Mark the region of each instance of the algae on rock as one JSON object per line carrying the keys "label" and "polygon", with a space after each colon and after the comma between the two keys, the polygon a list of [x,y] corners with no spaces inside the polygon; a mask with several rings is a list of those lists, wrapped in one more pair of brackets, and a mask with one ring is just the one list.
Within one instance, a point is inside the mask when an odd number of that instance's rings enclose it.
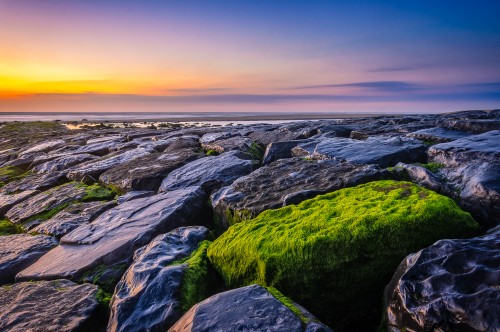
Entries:
{"label": "algae on rock", "polygon": [[[401,260],[408,254],[431,244],[437,240],[449,237],[465,237],[473,235],[479,227],[470,215],[459,208],[453,200],[411,183],[386,180],[373,182],[351,188],[343,189],[305,201],[299,204],[263,212],[257,218],[236,224],[214,241],[208,250],[208,257],[231,288],[255,283],[275,287],[293,300],[304,306],[319,318],[338,330],[362,328],[369,329],[377,325],[381,310],[383,290]],[[363,320],[358,318],[363,312]]]}

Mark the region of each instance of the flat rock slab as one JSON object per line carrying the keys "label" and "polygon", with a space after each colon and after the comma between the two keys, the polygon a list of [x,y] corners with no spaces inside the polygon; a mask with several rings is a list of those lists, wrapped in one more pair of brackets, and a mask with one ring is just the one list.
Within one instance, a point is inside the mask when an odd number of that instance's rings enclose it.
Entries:
{"label": "flat rock slab", "polygon": [[491,119],[457,120],[448,120],[444,121],[443,125],[448,128],[460,130],[478,134],[483,133],[494,130],[500,130],[500,119]]}
{"label": "flat rock slab", "polygon": [[43,152],[45,153],[51,151],[64,145],[66,141],[62,140],[52,140],[50,141],[46,141],[35,145],[19,153],[19,156],[22,156],[28,154]]}
{"label": "flat rock slab", "polygon": [[328,159],[343,160],[355,163],[366,164],[376,164],[382,167],[393,166],[399,162],[411,163],[418,162],[425,162],[426,158],[426,147],[419,142],[411,139],[396,137],[391,138],[383,137],[370,137],[365,140],[357,140],[346,138],[336,138],[324,139],[308,143],[301,144],[291,150],[293,155],[307,157],[314,159]]}
{"label": "flat rock slab", "polygon": [[53,159],[39,164],[32,168],[33,173],[47,173],[61,171],[65,170],[71,167],[87,161],[94,160],[98,158],[93,155],[84,153],[82,154],[69,154],[62,156],[57,157]]}
{"label": "flat rock slab", "polygon": [[221,153],[234,150],[237,150],[245,152],[249,151],[253,142],[249,137],[243,137],[239,134],[232,132],[222,132],[220,133],[211,133],[203,135],[200,139],[201,147],[207,151],[212,150]]}
{"label": "flat rock slab", "polygon": [[204,156],[201,152],[196,152],[192,149],[182,149],[174,152],[148,155],[120,165],[112,168],[101,175],[99,179],[102,183],[111,184],[125,191],[135,190],[148,190],[157,191],[163,179],[172,171],[192,161]]}
{"label": "flat rock slab", "polygon": [[[286,332],[301,331],[331,331],[329,328],[317,322],[310,321],[309,324],[304,324],[302,320],[264,288],[258,285],[252,285],[217,294],[194,306],[172,327],[167,331],[172,332],[197,332],[220,331],[281,331]],[[308,328],[311,322],[315,329]],[[312,315],[306,312],[306,317]]]}
{"label": "flat rock slab", "polygon": [[184,265],[170,265],[174,262],[189,256],[197,248],[199,243],[207,238],[209,230],[202,226],[178,228],[166,234],[157,236],[150,244],[137,250],[134,255],[134,261],[117,285],[111,303],[111,315],[108,326],[108,331],[164,331],[175,323],[181,316],[181,307],[179,295],[183,275]]}
{"label": "flat rock slab", "polygon": [[108,170],[121,164],[129,162],[135,159],[149,155],[152,151],[148,149],[138,148],[119,153],[112,156],[108,156],[95,161],[92,161],[81,164],[69,170],[67,177],[70,179],[80,181],[90,181],[95,182],[101,174]]}
{"label": "flat rock slab", "polygon": [[275,142],[268,144],[264,153],[262,164],[265,165],[282,158],[292,158],[292,149],[296,147],[297,145],[307,143],[312,141],[310,140],[293,140],[290,141]]}
{"label": "flat rock slab", "polygon": [[214,157],[210,156],[193,161],[180,168],[173,171],[162,181],[159,191],[164,192],[183,188],[191,186],[201,186],[205,191],[210,192],[223,186],[231,184],[235,180],[240,177],[250,173],[254,167],[254,162],[244,158],[249,158],[249,155],[238,151],[230,151]]}
{"label": "flat rock slab", "polygon": [[466,137],[472,135],[466,132],[440,127],[435,127],[433,128],[423,129],[410,133],[405,136],[415,138],[420,140],[429,142],[438,143],[449,142],[458,139]]}
{"label": "flat rock slab", "polygon": [[86,153],[98,156],[103,156],[109,153],[112,149],[118,147],[126,140],[122,137],[115,137],[111,139],[108,137],[104,137],[102,141],[97,141],[97,139],[94,139],[87,141],[87,145],[81,147],[74,152],[80,154]]}
{"label": "flat rock slab", "polygon": [[152,196],[156,194],[156,192],[152,191],[131,191],[122,195],[117,198],[117,204],[122,204],[131,200]]}
{"label": "flat rock slab", "polygon": [[16,274],[20,271],[33,263],[44,254],[57,245],[58,243],[57,239],[49,236],[41,235],[34,236],[26,234],[15,234],[17,235],[0,236],[0,282],[1,284],[13,282]]}
{"label": "flat rock slab", "polygon": [[55,236],[59,238],[67,234],[78,227],[89,223],[102,213],[107,210],[115,206],[116,202],[93,202],[74,204],[69,206],[51,218],[36,227],[32,229],[33,232]]}
{"label": "flat rock slab", "polygon": [[23,191],[38,190],[46,190],[51,188],[62,184],[68,181],[66,177],[66,173],[62,172],[52,172],[54,173],[36,174],[29,175],[19,180],[11,182],[1,188],[0,191],[4,193],[11,194],[19,193]]}
{"label": "flat rock slab", "polygon": [[473,214],[475,218],[486,226],[492,226],[500,223],[500,131],[496,130],[482,134],[471,136],[450,142],[435,145],[428,149],[429,161],[440,163],[445,166],[439,170],[439,175],[446,180],[448,184],[456,190],[462,207]]}
{"label": "flat rock slab", "polygon": [[42,221],[32,220],[28,219],[37,219],[36,216],[43,213],[72,202],[80,200],[85,196],[86,188],[78,183],[69,183],[61,186],[56,187],[29,198],[16,205],[6,213],[6,217],[14,223],[25,223],[24,228],[29,229],[37,226]]}
{"label": "flat rock slab", "polygon": [[17,194],[10,194],[0,193],[0,216],[2,216],[10,209],[15,205],[41,192],[37,190],[26,190],[28,191],[24,191]]}
{"label": "flat rock slab", "polygon": [[63,278],[78,279],[86,272],[91,270],[101,264],[108,266],[127,259],[131,259],[133,254],[136,249],[148,243],[156,236],[160,234],[182,226],[187,226],[196,223],[206,200],[206,194],[198,187],[189,187],[187,188],[127,202],[103,213],[90,224],[79,227],[68,234],[61,239],[61,244],[42,257],[39,261],[17,275],[17,281],[30,280],[46,280]]}
{"label": "flat rock slab", "polygon": [[234,223],[239,221],[253,218],[263,211],[301,202],[317,195],[368,182],[381,179],[383,174],[376,165],[359,165],[346,162],[337,162],[333,160],[305,160],[301,158],[292,158],[279,160],[261,168],[237,180],[231,185],[223,188],[213,194],[211,198],[218,225],[225,229]]}
{"label": "flat rock slab", "polygon": [[0,330],[14,332],[39,331],[50,332],[75,331],[86,327],[98,307],[98,302],[96,298],[98,289],[96,285],[88,284],[79,285],[67,280],[57,280],[53,281],[26,282],[0,287]]}
{"label": "flat rock slab", "polygon": [[500,293],[498,287],[500,279],[500,228],[498,227],[485,236],[463,240],[442,240],[404,259],[386,290],[386,317],[388,324],[388,331],[496,331],[500,330],[499,312],[500,304]]}

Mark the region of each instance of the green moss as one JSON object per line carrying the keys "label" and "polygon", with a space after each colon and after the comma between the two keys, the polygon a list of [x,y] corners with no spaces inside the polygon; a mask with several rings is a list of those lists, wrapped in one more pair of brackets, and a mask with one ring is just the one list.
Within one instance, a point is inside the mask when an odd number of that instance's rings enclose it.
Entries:
{"label": "green moss", "polygon": [[253,141],[249,148],[248,152],[252,157],[255,160],[262,161],[262,160],[264,153],[264,149],[258,144],[254,142]]}
{"label": "green moss", "polygon": [[89,282],[93,284],[97,285],[105,292],[113,293],[116,285],[128,266],[128,265],[123,263],[119,263],[111,266],[103,264],[100,264],[91,270],[86,272],[80,279],[79,282]]}
{"label": "green moss", "polygon": [[229,287],[238,287],[255,283],[275,287],[295,301],[304,306],[324,322],[332,325],[340,331],[353,324],[366,330],[375,329],[379,318],[383,290],[402,259],[408,254],[419,250],[443,238],[460,238],[474,235],[479,227],[469,214],[461,210],[453,200],[408,182],[387,181],[373,182],[319,196],[296,205],[265,211],[255,218],[233,225],[208,248],[208,256],[213,265],[221,274]]}
{"label": "green moss", "polygon": [[55,122],[47,122],[37,121],[35,122],[11,122],[7,123],[1,127],[1,131],[5,132],[28,131],[36,130],[37,131],[60,130],[64,129],[64,126],[59,123]]}
{"label": "green moss", "polygon": [[100,288],[99,287],[96,297],[98,303],[104,306],[109,307],[110,302],[113,294],[111,293],[106,292]]}
{"label": "green moss", "polygon": [[85,186],[85,194],[83,198],[80,200],[83,202],[96,201],[109,200],[113,199],[116,195],[117,193],[115,188],[104,187],[98,184],[94,184],[89,186]]}
{"label": "green moss", "polygon": [[427,169],[433,173],[437,173],[440,169],[444,167],[445,166],[441,163],[433,162],[425,164],[421,164],[419,165]]}
{"label": "green moss", "polygon": [[272,295],[284,305],[288,308],[298,317],[305,323],[307,323],[310,319],[304,315],[304,314],[296,305],[293,301],[284,295],[277,289],[273,287],[265,287]]}
{"label": "green moss", "polygon": [[65,203],[50,209],[34,215],[28,218],[23,224],[27,224],[35,220],[45,221],[55,216],[55,215],[63,210],[71,204],[69,203]]}
{"label": "green moss", "polygon": [[23,228],[19,225],[13,223],[8,220],[0,220],[0,236],[11,235],[16,234],[23,233]]}
{"label": "green moss", "polygon": [[213,149],[206,151],[206,153],[205,154],[209,156],[216,156],[220,154],[215,150],[211,150]]}
{"label": "green moss", "polygon": [[7,166],[5,167],[1,167],[0,170],[0,187],[1,187],[10,182],[21,179],[25,177],[30,174],[31,174],[31,172],[27,172],[24,170],[20,168],[13,166]]}

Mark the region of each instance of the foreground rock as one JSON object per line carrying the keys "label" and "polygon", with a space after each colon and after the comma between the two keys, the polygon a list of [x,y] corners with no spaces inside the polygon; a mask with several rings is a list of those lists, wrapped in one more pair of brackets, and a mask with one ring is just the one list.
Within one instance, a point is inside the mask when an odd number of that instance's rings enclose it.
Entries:
{"label": "foreground rock", "polygon": [[445,183],[437,176],[435,174],[424,167],[419,165],[412,165],[399,162],[394,168],[392,172],[397,174],[397,177],[402,180],[408,180],[421,186],[439,193],[456,199],[456,193]]}
{"label": "foreground rock", "polygon": [[16,181],[11,182],[1,188],[1,192],[8,194],[14,194],[19,193],[23,191],[34,190],[46,190],[59,185],[63,184],[69,180],[66,177],[66,173],[62,172],[54,172],[56,173],[34,174],[28,175],[25,177]]}
{"label": "foreground rock", "polygon": [[206,192],[210,192],[223,186],[231,184],[235,180],[240,177],[250,173],[254,167],[254,162],[249,159],[249,155],[238,151],[230,151],[214,157],[207,157],[193,161],[180,168],[173,171],[162,181],[159,191],[164,192],[184,188],[191,186],[201,186]]}
{"label": "foreground rock", "polygon": [[229,151],[236,150],[247,152],[250,150],[253,143],[252,139],[247,137],[243,137],[239,134],[232,132],[221,132],[219,133],[211,133],[203,135],[200,139],[201,147],[206,151],[214,151],[220,154],[221,153]]}
{"label": "foreground rock", "polygon": [[416,162],[425,162],[426,147],[418,141],[396,137],[389,138],[385,137],[370,137],[365,140],[357,140],[346,138],[339,138],[323,139],[307,143],[300,144],[292,150],[292,155],[307,157],[314,159],[327,159],[344,160],[355,163],[368,164],[376,164],[382,167],[393,166],[399,162],[413,163]]}
{"label": "foreground rock", "polygon": [[284,158],[292,158],[292,149],[296,147],[297,145],[307,143],[312,140],[292,140],[294,141],[289,141],[275,142],[268,144],[264,153],[263,158],[262,164],[265,165],[269,164],[274,161]]}
{"label": "foreground rock", "polygon": [[17,235],[0,236],[0,284],[3,284],[13,282],[16,274],[31,264],[58,244],[58,241],[52,237],[41,235],[32,236],[27,234],[15,234]]}
{"label": "foreground rock", "polygon": [[97,159],[97,157],[89,154],[67,154],[39,164],[32,168],[32,171],[36,173],[45,173],[61,171],[65,170],[73,166],[77,165],[81,163],[86,162]]}
{"label": "foreground rock", "polygon": [[166,234],[156,237],[150,244],[137,250],[134,255],[134,261],[117,285],[111,303],[111,315],[107,331],[164,331],[175,323],[181,317],[181,288],[183,273],[186,268],[184,264],[170,265],[174,262],[187,257],[197,249],[199,243],[206,239],[209,232],[207,228],[200,226],[196,227],[184,227],[178,228]]}
{"label": "foreground rock", "polygon": [[463,240],[441,240],[429,247],[409,256],[404,259],[386,290],[386,319],[389,331],[500,331],[499,311],[500,307],[500,293],[498,287],[500,279],[500,228],[498,227],[485,236]]}
{"label": "foreground rock", "polygon": [[440,163],[444,166],[438,173],[458,194],[461,206],[472,213],[474,217],[487,227],[500,224],[500,131],[491,131],[486,133],[472,136],[446,143],[438,144],[431,147],[428,152],[430,161]]}
{"label": "foreground rock", "polygon": [[100,265],[109,266],[124,260],[130,262],[134,251],[138,248],[150,242],[155,236],[181,226],[187,226],[200,221],[199,217],[203,212],[203,205],[206,200],[204,192],[198,187],[189,187],[184,189],[126,202],[102,214],[90,224],[79,227],[63,237],[60,245],[53,249],[34,264],[18,274],[17,281],[66,278],[76,280],[83,276],[86,271],[90,273]]}
{"label": "foreground rock", "polygon": [[374,331],[380,317],[382,296],[384,287],[398,265],[406,255],[445,237],[467,237],[477,231],[477,224],[468,213],[464,212],[451,199],[408,182],[384,181],[375,181],[352,188],[346,188],[293,205],[278,209],[265,211],[255,218],[232,226],[212,243],[208,250],[209,259],[232,288],[259,282],[274,286],[293,299],[338,331]]}
{"label": "foreground rock", "polygon": [[28,282],[20,283],[0,288],[0,330],[14,332],[36,331],[53,332],[84,330],[91,327],[91,321],[99,304],[96,298],[98,289],[96,285],[87,284],[79,285],[67,280],[54,280],[56,281]]}
{"label": "foreground rock", "polygon": [[163,179],[172,171],[194,160],[204,156],[202,153],[196,152],[192,149],[182,149],[171,153],[153,154],[136,159],[131,162],[120,165],[107,171],[100,176],[100,181],[107,184],[111,184],[125,191],[136,190],[148,190],[157,191]]}
{"label": "foreground rock", "polygon": [[332,331],[327,327],[319,322],[313,321],[314,317],[302,308],[294,307],[308,321],[304,323],[299,316],[282,303],[264,288],[258,285],[252,285],[246,287],[235,289],[215,295],[196,305],[187,312],[169,331],[174,332],[197,332],[220,331],[280,331],[284,332],[321,331]]}
{"label": "foreground rock", "polygon": [[407,134],[406,136],[414,138],[430,143],[438,143],[449,142],[458,139],[466,137],[471,135],[470,133],[439,127],[435,127],[433,128],[423,129]]}
{"label": "foreground rock", "polygon": [[0,193],[0,216],[2,216],[9,210],[14,206],[19,203],[39,193],[41,193],[37,190],[26,190],[28,191],[24,191],[17,194],[10,194]]}
{"label": "foreground rock", "polygon": [[232,185],[223,188],[212,195],[212,203],[218,225],[224,229],[237,222],[253,218],[263,211],[293,204],[297,204],[306,199],[311,198],[317,195],[379,179],[384,175],[375,165],[357,165],[346,162],[337,162],[333,160],[309,161],[302,158],[292,158],[279,160],[269,165],[262,167],[246,176],[238,179]]}

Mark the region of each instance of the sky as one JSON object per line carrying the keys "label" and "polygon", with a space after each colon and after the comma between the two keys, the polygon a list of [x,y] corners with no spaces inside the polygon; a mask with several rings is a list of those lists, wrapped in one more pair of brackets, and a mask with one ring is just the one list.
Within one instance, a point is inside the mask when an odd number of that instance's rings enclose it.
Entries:
{"label": "sky", "polygon": [[437,112],[500,108],[500,1],[380,1],[254,0],[250,1],[186,0],[138,1],[0,0],[0,112],[254,112]]}

